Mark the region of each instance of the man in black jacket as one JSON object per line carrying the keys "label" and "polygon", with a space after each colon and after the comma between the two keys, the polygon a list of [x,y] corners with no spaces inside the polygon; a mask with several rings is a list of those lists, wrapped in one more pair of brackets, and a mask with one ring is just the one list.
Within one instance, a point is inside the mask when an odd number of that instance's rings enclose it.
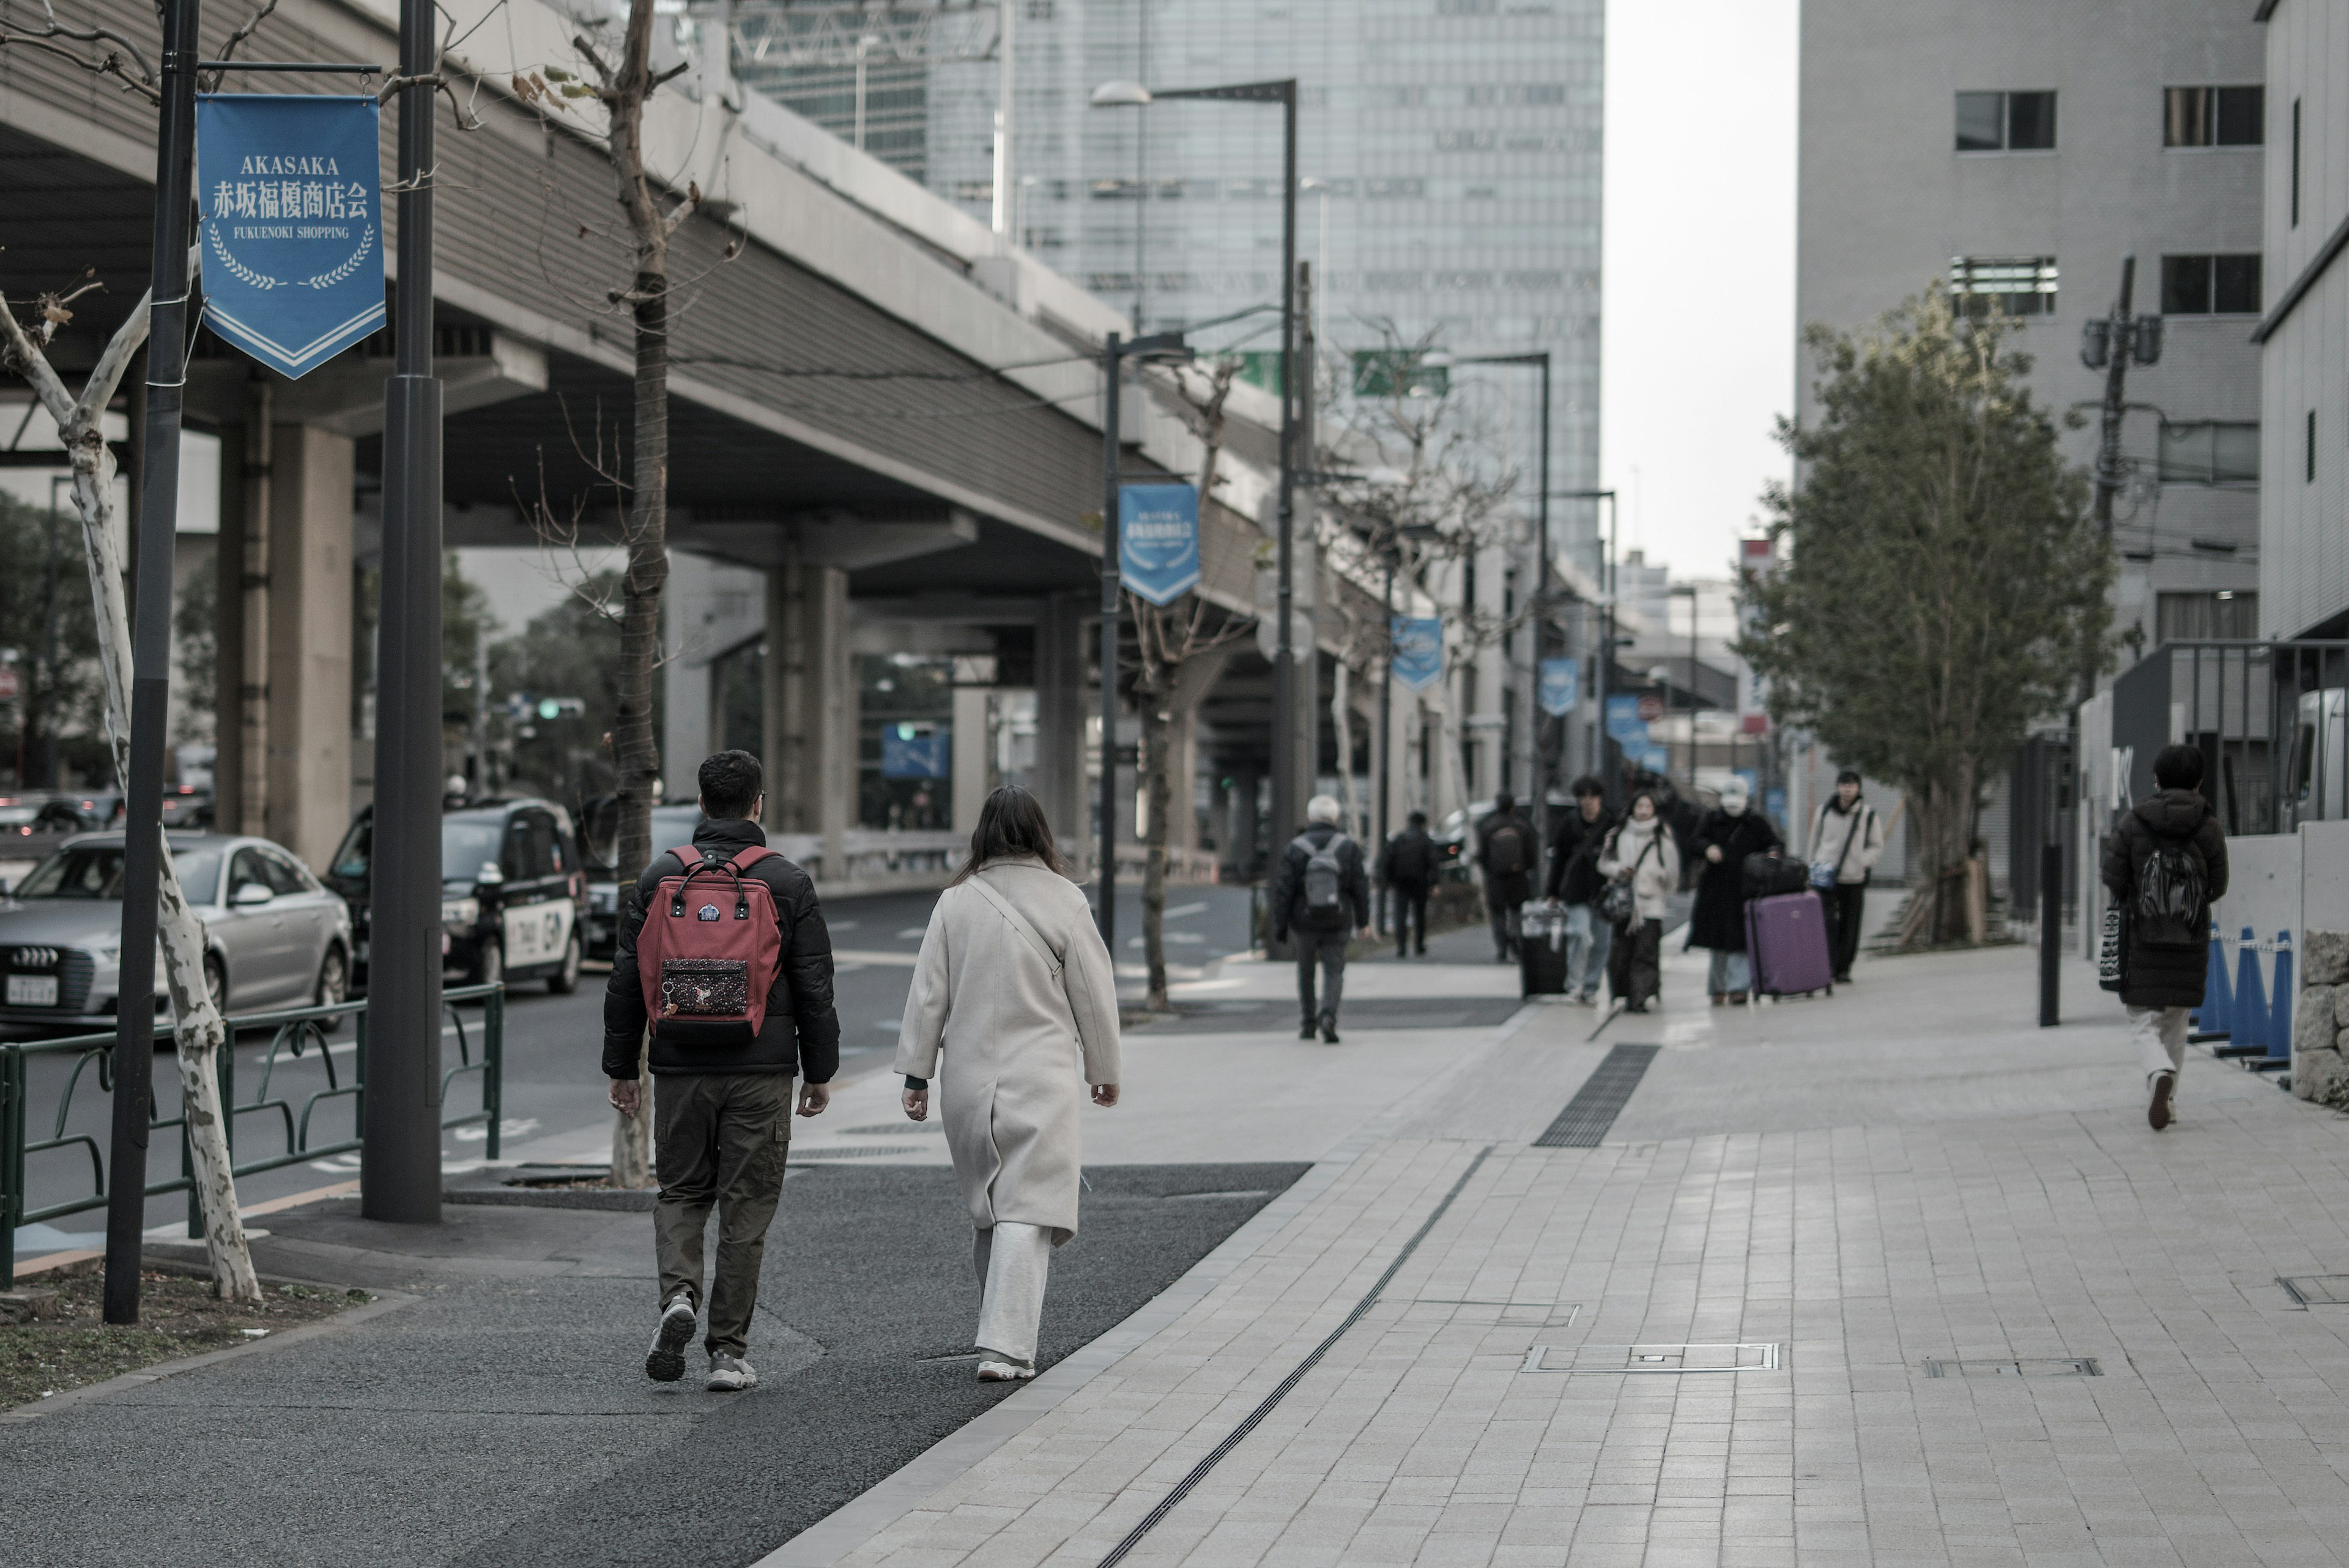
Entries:
{"label": "man in black jacket", "polygon": [[1528,818],[1517,810],[1513,795],[1504,792],[1495,797],[1495,808],[1476,828],[1476,862],[1485,874],[1485,895],[1496,950],[1496,962],[1515,962],[1518,958],[1522,906],[1530,898],[1539,842]]}
{"label": "man in black jacket", "polygon": [[1414,946],[1419,956],[1425,956],[1426,921],[1432,889],[1438,875],[1441,853],[1427,831],[1428,816],[1423,810],[1409,813],[1407,827],[1394,835],[1381,851],[1377,867],[1378,878],[1392,893],[1398,959],[1406,958]]}
{"label": "man in black jacket", "polygon": [[[1316,795],[1307,804],[1308,825],[1287,847],[1274,878],[1270,904],[1274,940],[1282,942],[1294,934],[1302,1022],[1299,1038],[1312,1040],[1318,1025],[1323,1042],[1338,1044],[1337,1023],[1350,934],[1357,926],[1364,939],[1371,935],[1370,886],[1361,846],[1338,827],[1342,807],[1333,796]],[[1316,965],[1322,980],[1319,1002],[1316,1000]]]}
{"label": "man in black jacket", "polygon": [[1616,820],[1605,806],[1605,788],[1596,777],[1585,774],[1571,786],[1577,808],[1555,828],[1545,893],[1549,901],[1565,905],[1568,912],[1568,958],[1566,986],[1583,1004],[1592,1003],[1606,969],[1613,931],[1609,922],[1597,917],[1595,906],[1606,882],[1597,870],[1597,862]]}
{"label": "man in black jacket", "polygon": [[2198,748],[2174,743],[2158,752],[2152,766],[2158,792],[2137,804],[2110,835],[2102,852],[2101,876],[2123,914],[2123,975],[2120,992],[2137,1044],[2150,1094],[2147,1121],[2157,1132],[2169,1125],[2188,1035],[2188,1012],[2204,1002],[2211,906],[2228,890],[2230,877],[2225,836],[2209,803],[2199,792],[2205,764]]}
{"label": "man in black jacket", "polygon": [[[713,1203],[719,1211],[719,1241],[709,1296],[709,1389],[733,1392],[756,1386],[756,1374],[745,1358],[766,1233],[777,1207],[786,1163],[794,1075],[802,1078],[797,1114],[811,1117],[824,1111],[838,1063],[839,1033],[828,933],[808,874],[781,856],[768,856],[744,873],[770,889],[781,936],[779,961],[761,1029],[746,1045],[672,1044],[655,1033],[649,1046],[658,1198],[654,1213],[662,1314],[645,1371],[657,1381],[678,1380],[701,1303],[703,1237]],[[688,870],[673,848],[656,855],[621,909],[605,1009],[603,1063],[612,1105],[631,1119],[642,1111],[638,1069],[647,1015],[637,965],[637,940],[659,882]],[[762,767],[749,753],[730,750],[707,758],[698,773],[703,819],[691,843],[704,861],[728,861],[747,846],[764,846]]]}

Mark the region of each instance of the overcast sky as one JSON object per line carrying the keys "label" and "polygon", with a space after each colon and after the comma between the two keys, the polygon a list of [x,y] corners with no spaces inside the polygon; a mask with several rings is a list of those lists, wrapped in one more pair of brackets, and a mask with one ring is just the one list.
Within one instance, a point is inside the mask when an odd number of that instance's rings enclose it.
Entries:
{"label": "overcast sky", "polygon": [[1738,539],[1759,515],[1758,492],[1787,465],[1771,436],[1774,417],[1790,408],[1795,382],[1794,262],[1797,0],[1610,0],[1608,5],[1601,482],[1620,493],[1622,548],[1640,547],[1684,577],[1725,576]]}

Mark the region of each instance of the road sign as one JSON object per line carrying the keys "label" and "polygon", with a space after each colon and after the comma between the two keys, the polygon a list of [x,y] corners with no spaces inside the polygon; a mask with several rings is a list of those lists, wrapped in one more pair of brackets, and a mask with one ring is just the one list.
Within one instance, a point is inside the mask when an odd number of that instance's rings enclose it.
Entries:
{"label": "road sign", "polygon": [[1579,667],[1578,659],[1570,657],[1547,659],[1541,661],[1537,700],[1543,711],[1552,716],[1563,716],[1571,712],[1579,703]]}
{"label": "road sign", "polygon": [[1665,707],[1662,694],[1655,692],[1645,692],[1637,697],[1637,711],[1639,718],[1644,722],[1652,722],[1663,716]]}
{"label": "road sign", "polygon": [[947,777],[951,771],[951,725],[893,722],[881,726],[882,774],[885,778],[931,779]]}

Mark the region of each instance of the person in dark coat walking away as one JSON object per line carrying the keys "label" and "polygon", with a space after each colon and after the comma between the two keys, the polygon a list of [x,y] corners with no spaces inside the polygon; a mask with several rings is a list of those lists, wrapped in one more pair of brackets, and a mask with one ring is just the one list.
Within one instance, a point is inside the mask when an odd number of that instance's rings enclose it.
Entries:
{"label": "person in dark coat walking away", "polygon": [[2158,752],[2152,766],[2158,792],[2137,804],[2106,840],[2100,873],[2123,914],[2122,984],[2120,990],[2149,1088],[2148,1123],[2157,1131],[2170,1125],[2188,1034],[2188,1012],[2204,1002],[2211,906],[2227,893],[2230,878],[2226,837],[2209,802],[2199,792],[2205,763],[2198,748],[2176,743]]}
{"label": "person in dark coat walking away", "polygon": [[1742,867],[1748,856],[1778,848],[1782,841],[1775,826],[1760,813],[1751,810],[1747,785],[1734,777],[1721,792],[1720,805],[1702,817],[1693,838],[1701,860],[1687,947],[1711,949],[1708,991],[1713,1005],[1746,1002],[1750,981],[1746,946],[1745,892]]}
{"label": "person in dark coat walking away", "polygon": [[1562,820],[1551,846],[1545,892],[1550,902],[1563,905],[1567,910],[1568,950],[1566,986],[1582,1005],[1592,1004],[1607,966],[1613,929],[1594,909],[1606,880],[1598,871],[1598,861],[1617,819],[1606,809],[1604,786],[1596,777],[1585,774],[1571,786],[1576,809]]}
{"label": "person in dark coat walking away", "polygon": [[1392,836],[1381,851],[1377,867],[1378,880],[1390,891],[1398,960],[1409,956],[1413,950],[1420,956],[1425,956],[1427,909],[1438,872],[1442,855],[1427,831],[1428,816],[1423,811],[1410,812],[1407,827]]}
{"label": "person in dark coat walking away", "polygon": [[1529,820],[1516,810],[1515,797],[1506,793],[1495,795],[1495,808],[1478,827],[1476,859],[1485,875],[1485,895],[1499,961],[1515,962],[1518,954],[1522,906],[1532,897],[1532,873],[1538,848],[1537,836]]}
{"label": "person in dark coat walking away", "polygon": [[1598,867],[1603,877],[1626,882],[1632,892],[1634,909],[1629,923],[1614,932],[1609,959],[1610,990],[1626,1012],[1643,1013],[1660,994],[1660,943],[1670,896],[1680,888],[1681,860],[1671,827],[1659,813],[1654,796],[1644,789],[1631,797],[1630,816],[1610,833]]}
{"label": "person in dark coat walking away", "polygon": [[1831,944],[1834,983],[1849,983],[1865,921],[1865,899],[1871,869],[1885,847],[1884,829],[1872,808],[1861,800],[1862,780],[1857,771],[1845,769],[1839,774],[1835,793],[1813,813],[1807,858],[1827,917]]}
{"label": "person in dark coat walking away", "polygon": [[[661,882],[690,869],[672,849],[656,855],[622,906],[604,1012],[603,1064],[611,1105],[630,1118],[651,1110],[659,1190],[653,1213],[662,1313],[645,1370],[656,1381],[679,1380],[703,1296],[703,1238],[714,1205],[719,1238],[708,1297],[709,1390],[730,1393],[756,1386],[757,1376],[746,1358],[767,1231],[777,1208],[785,1171],[795,1075],[801,1079],[796,1114],[810,1117],[824,1112],[838,1064],[840,1030],[833,1002],[833,964],[827,929],[808,873],[779,855],[766,855],[740,874],[768,889],[781,941],[761,1027],[746,1044],[696,1044],[657,1028],[648,1048],[654,1104],[641,1106],[637,1063],[648,1017],[637,964],[640,934]],[[691,837],[701,864],[727,861],[767,840],[757,821],[764,805],[760,760],[738,749],[714,754],[698,771],[702,820]]]}
{"label": "person in dark coat walking away", "polygon": [[[1299,1038],[1311,1040],[1318,1030],[1324,1043],[1338,1044],[1337,1015],[1340,1005],[1348,941],[1356,929],[1364,939],[1371,935],[1370,886],[1361,846],[1337,826],[1342,809],[1334,796],[1312,796],[1307,807],[1308,826],[1288,844],[1274,879],[1271,898],[1274,940],[1279,941],[1294,937],[1302,1022]],[[1316,970],[1321,981],[1317,1003]]]}

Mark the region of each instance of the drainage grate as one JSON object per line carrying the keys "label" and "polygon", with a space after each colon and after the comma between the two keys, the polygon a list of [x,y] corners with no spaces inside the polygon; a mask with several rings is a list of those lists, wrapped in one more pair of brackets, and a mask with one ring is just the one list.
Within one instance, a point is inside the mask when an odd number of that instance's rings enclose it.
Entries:
{"label": "drainage grate", "polygon": [[2349,1273],[2314,1276],[2278,1277],[2278,1282],[2301,1307],[2343,1305],[2349,1305]]}
{"label": "drainage grate", "polygon": [[1633,1094],[1661,1047],[1654,1044],[1621,1044],[1614,1047],[1548,1127],[1535,1141],[1535,1147],[1597,1147]]}
{"label": "drainage grate", "polygon": [[2095,1357],[2044,1357],[2035,1358],[1951,1359],[1927,1358],[1922,1366],[1927,1377],[1988,1378],[2032,1378],[2102,1376],[2100,1366]]}
{"label": "drainage grate", "polygon": [[1625,1345],[1532,1346],[1519,1368],[1520,1372],[1593,1375],[1740,1373],[1780,1370],[1783,1365],[1782,1347],[1776,1343],[1664,1343]]}

